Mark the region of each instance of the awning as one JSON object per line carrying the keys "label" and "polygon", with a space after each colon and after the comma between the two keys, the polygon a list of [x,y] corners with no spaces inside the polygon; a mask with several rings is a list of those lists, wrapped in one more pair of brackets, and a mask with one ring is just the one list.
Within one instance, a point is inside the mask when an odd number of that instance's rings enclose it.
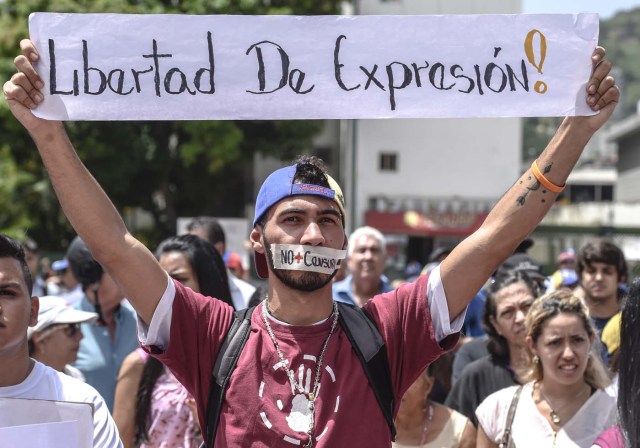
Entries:
{"label": "awning", "polygon": [[373,227],[387,234],[404,234],[412,236],[468,236],[480,227],[488,213],[457,212],[431,213],[423,213],[414,211],[394,212],[366,211],[365,220],[366,225]]}

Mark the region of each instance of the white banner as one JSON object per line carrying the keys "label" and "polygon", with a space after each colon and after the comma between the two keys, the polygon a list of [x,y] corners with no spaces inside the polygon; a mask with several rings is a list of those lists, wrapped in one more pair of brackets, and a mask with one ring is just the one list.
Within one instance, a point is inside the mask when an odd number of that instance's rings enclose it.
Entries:
{"label": "white banner", "polygon": [[531,15],[400,16],[221,16],[78,14],[36,13],[30,17],[30,34],[42,58],[36,68],[45,81],[45,100],[35,114],[47,119],[82,120],[301,119],[552,116],[593,114],[585,103],[585,86],[591,72],[591,56],[598,40],[598,16],[594,14]]}
{"label": "white banner", "polygon": [[82,403],[32,399],[0,398],[0,447],[6,448],[42,447],[51,448],[80,448],[93,446],[93,403]]}

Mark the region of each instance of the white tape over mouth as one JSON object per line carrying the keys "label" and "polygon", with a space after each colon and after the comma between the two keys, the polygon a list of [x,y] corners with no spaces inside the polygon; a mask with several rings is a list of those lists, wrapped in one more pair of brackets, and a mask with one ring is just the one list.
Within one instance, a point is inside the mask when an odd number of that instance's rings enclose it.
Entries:
{"label": "white tape over mouth", "polygon": [[340,261],[346,257],[346,250],[339,250],[330,248],[305,245],[279,244],[272,244],[271,249],[274,269],[297,270],[333,274],[340,266]]}

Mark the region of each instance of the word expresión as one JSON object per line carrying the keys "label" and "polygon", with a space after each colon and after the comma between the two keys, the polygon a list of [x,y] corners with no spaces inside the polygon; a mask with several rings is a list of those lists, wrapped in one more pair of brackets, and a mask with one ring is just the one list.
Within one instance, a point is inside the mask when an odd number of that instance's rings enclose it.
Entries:
{"label": "word expresi\u00f3n", "polygon": [[[474,94],[485,95],[485,89],[495,93],[500,93],[506,91],[515,92],[519,88],[529,93],[529,83],[528,68],[523,58],[519,63],[519,74],[510,64],[503,64],[504,68],[494,62],[489,63],[485,67],[475,64],[471,72],[467,71],[459,64],[454,64],[448,67],[440,62],[430,63],[426,61],[418,63],[414,62],[408,63],[396,61],[390,63],[383,67],[384,74],[376,75],[380,65],[376,64],[370,67],[358,66],[364,78],[345,80],[342,71],[345,66],[340,57],[341,44],[347,37],[341,34],[336,40],[334,50],[334,58],[335,80],[343,91],[351,91],[363,88],[367,90],[374,86],[380,90],[388,92],[391,111],[396,109],[396,91],[409,87],[413,85],[418,88],[429,85],[438,90],[446,91],[454,89],[463,94]],[[494,47],[494,59],[498,57],[502,47]]]}

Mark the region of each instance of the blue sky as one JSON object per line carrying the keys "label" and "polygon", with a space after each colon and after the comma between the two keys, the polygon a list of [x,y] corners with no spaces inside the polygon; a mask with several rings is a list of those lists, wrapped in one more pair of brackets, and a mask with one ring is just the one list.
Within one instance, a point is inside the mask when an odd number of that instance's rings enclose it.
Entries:
{"label": "blue sky", "polygon": [[522,13],[563,13],[594,12],[600,14],[601,18],[609,18],[617,12],[623,10],[628,10],[636,7],[640,7],[640,0],[522,0]]}

